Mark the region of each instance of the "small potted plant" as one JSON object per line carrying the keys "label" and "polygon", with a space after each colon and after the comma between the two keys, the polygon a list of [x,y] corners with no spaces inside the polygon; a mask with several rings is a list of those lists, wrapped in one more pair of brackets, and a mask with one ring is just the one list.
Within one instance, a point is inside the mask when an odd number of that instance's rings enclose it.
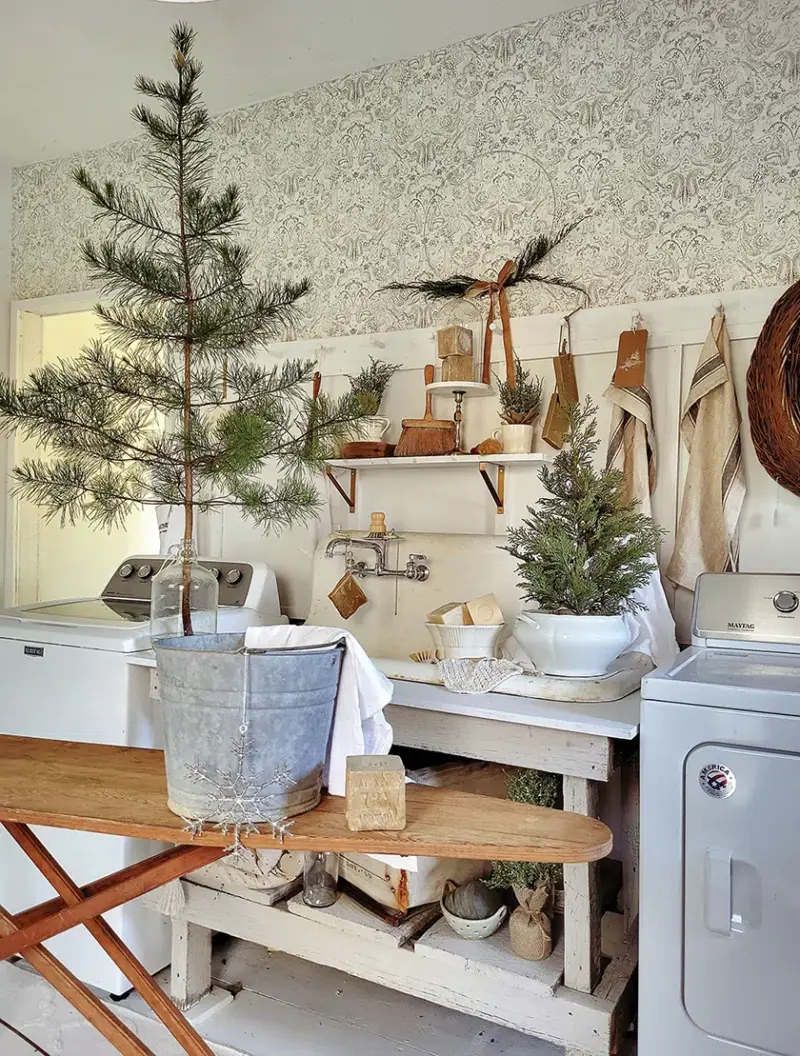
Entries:
{"label": "small potted plant", "polygon": [[625,501],[622,473],[611,469],[596,470],[593,461],[598,445],[595,407],[588,401],[570,407],[566,443],[550,467],[544,466],[539,475],[547,494],[519,527],[509,529],[507,550],[519,561],[519,583],[525,600],[538,606],[520,613],[513,635],[540,672],[557,675],[597,676],[605,673],[612,662],[632,640],[624,615],[646,608],[633,596],[657,568],[655,556],[664,531],[638,510],[638,503]]}
{"label": "small potted plant", "polygon": [[533,446],[533,425],[540,412],[542,399],[542,380],[524,369],[518,357],[515,357],[516,370],[514,384],[506,380],[502,381],[498,377],[499,395],[501,407],[500,416],[504,424],[498,432],[505,453],[530,453]]}
{"label": "small potted plant", "polygon": [[390,423],[388,419],[379,415],[381,406],[386,389],[391,379],[399,368],[399,364],[392,364],[370,357],[369,365],[365,367],[355,376],[348,376],[352,392],[360,411],[364,416],[358,424],[360,438],[365,441],[380,441],[388,428]]}
{"label": "small potted plant", "polygon": [[[553,942],[550,913],[563,913],[563,865],[556,863],[514,862],[494,861],[492,871],[485,883],[488,888],[512,889],[519,905],[511,915],[510,932],[512,951],[527,960],[544,960],[551,954]],[[562,781],[559,775],[535,770],[519,768],[507,774],[507,791],[509,800],[556,809],[563,809]]]}

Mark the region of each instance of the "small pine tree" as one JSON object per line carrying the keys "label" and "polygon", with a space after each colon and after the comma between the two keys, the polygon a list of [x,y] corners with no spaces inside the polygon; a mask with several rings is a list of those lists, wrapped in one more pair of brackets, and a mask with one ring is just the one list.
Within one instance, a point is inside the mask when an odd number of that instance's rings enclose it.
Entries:
{"label": "small pine tree", "polygon": [[[37,439],[48,448],[49,457],[24,460],[14,471],[17,493],[67,523],[82,518],[102,528],[122,522],[132,509],[146,505],[182,505],[185,513],[184,542],[192,541],[195,510],[238,509],[265,531],[309,519],[321,502],[307,472],[340,443],[363,413],[350,395],[337,401],[309,396],[314,363],[289,361],[268,369],[254,363],[255,352],[288,321],[309,282],[267,283],[247,280],[251,254],[234,239],[244,215],[238,186],[213,191],[210,122],[197,86],[203,68],[193,55],[194,32],[181,23],[172,32],[174,80],[159,82],[140,75],[136,91],[161,105],[160,113],[139,104],[132,114],[149,139],[148,168],[161,194],[153,201],[138,189],[95,179],[82,167],[73,175],[110,231],[105,241],[83,243],[83,258],[110,301],[97,307],[103,335],[76,358],[43,367],[19,384],[0,378],[0,428]],[[278,482],[266,485],[259,474],[266,459],[277,460]],[[184,592],[183,632],[191,633],[188,590]]]}
{"label": "small pine tree", "polygon": [[529,516],[520,527],[509,529],[507,550],[519,561],[520,587],[525,600],[537,602],[541,611],[554,614],[613,615],[641,610],[645,607],[630,596],[646,583],[657,566],[654,558],[664,532],[650,518],[638,511],[638,504],[624,501],[622,473],[607,468],[597,472],[592,459],[600,443],[596,436],[596,409],[588,398],[584,404],[571,407],[565,448],[555,457],[552,467],[544,466],[539,476],[549,495],[541,499],[536,509],[528,507]]}

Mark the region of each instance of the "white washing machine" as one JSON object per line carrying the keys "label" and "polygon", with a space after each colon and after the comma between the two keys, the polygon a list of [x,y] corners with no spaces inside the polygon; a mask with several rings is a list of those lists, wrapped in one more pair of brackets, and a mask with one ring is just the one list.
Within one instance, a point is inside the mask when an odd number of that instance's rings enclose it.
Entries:
{"label": "white washing machine", "polygon": [[[150,655],[149,621],[151,580],[165,558],[141,556],[129,558],[117,569],[100,597],[45,603],[0,611],[0,733],[140,747],[162,747],[162,734],[158,702],[150,696],[150,669],[139,664]],[[275,575],[262,563],[202,562],[216,568],[220,582],[219,631],[235,632],[251,626],[287,622],[281,617]],[[80,886],[156,853],[161,846],[147,841],[37,827],[36,832]],[[85,930],[79,926],[45,944],[81,979],[112,994],[125,993],[131,984]],[[151,973],[160,970],[170,961],[170,929],[165,919],[134,904],[113,910],[105,918]],[[4,831],[0,831],[0,904],[13,914],[52,897],[52,889]]]}
{"label": "white washing machine", "polygon": [[729,574],[700,576],[696,590],[691,648],[680,655],[672,666],[647,676],[642,685],[641,758],[639,1056],[743,1056],[754,1053],[800,1056],[800,646],[800,575]]}

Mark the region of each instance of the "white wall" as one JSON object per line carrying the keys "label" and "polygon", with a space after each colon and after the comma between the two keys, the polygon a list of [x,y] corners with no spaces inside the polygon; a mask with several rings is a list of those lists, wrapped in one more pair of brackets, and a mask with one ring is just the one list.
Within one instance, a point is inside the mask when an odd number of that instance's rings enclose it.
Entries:
{"label": "white wall", "polygon": [[[0,157],[0,372],[6,374],[9,369],[9,350],[10,322],[9,313],[11,290],[11,235],[12,213],[12,175],[11,168],[3,163]],[[6,440],[0,437],[0,478],[2,482],[0,506],[0,554],[4,553],[6,530],[7,449]],[[4,597],[4,562],[0,561],[0,598]]]}

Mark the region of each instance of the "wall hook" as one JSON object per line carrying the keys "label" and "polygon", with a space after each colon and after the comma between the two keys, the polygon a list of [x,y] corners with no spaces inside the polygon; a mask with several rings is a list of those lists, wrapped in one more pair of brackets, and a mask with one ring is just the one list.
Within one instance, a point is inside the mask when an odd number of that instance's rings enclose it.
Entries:
{"label": "wall hook", "polygon": [[375,337],[370,338],[370,345],[376,348],[381,349],[386,349],[386,343]]}
{"label": "wall hook", "polygon": [[632,317],[631,329],[634,333],[643,328],[644,324],[644,320],[640,312],[637,310]]}

